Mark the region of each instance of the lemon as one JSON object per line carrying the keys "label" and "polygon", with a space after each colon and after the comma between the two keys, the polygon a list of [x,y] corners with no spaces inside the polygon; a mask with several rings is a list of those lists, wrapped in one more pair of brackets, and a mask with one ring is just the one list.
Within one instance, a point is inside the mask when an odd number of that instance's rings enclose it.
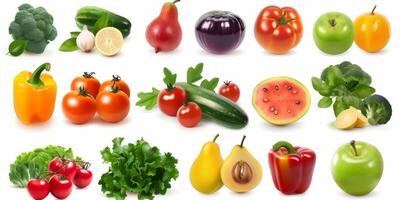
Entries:
{"label": "lemon", "polygon": [[124,42],[122,33],[117,29],[113,27],[107,27],[102,29],[98,32],[97,33],[95,37],[95,45],[97,50],[102,54],[106,56],[113,56],[117,54],[121,49],[123,45],[123,41]]}
{"label": "lemon", "polygon": [[358,119],[358,114],[357,110],[353,109],[350,108],[341,112],[338,116],[335,122],[335,127],[339,129],[346,130],[347,130],[351,129],[355,127]]}

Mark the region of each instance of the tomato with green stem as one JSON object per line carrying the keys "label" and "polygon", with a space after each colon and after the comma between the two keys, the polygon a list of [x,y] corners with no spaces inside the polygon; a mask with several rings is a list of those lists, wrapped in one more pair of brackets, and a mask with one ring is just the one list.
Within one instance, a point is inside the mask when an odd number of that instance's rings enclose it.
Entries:
{"label": "tomato with green stem", "polygon": [[160,110],[164,113],[170,116],[176,116],[179,109],[186,101],[187,99],[186,91],[182,88],[178,86],[173,86],[172,84],[168,84],[167,88],[161,91],[158,96],[157,104]]}
{"label": "tomato with green stem", "polygon": [[84,188],[88,186],[91,182],[93,178],[93,175],[89,168],[91,164],[89,163],[85,163],[82,165],[78,165],[77,167],[76,174],[73,180],[73,184],[77,187],[80,188]]}
{"label": "tomato with green stem", "polygon": [[178,120],[182,126],[189,128],[197,126],[200,122],[202,118],[202,113],[201,109],[196,103],[190,102],[188,103],[186,103],[180,107],[177,113]]}
{"label": "tomato with green stem", "polygon": [[50,192],[50,185],[48,181],[44,179],[33,179],[28,182],[27,187],[28,192],[33,199],[38,200],[42,200],[46,198]]}
{"label": "tomato with green stem", "polygon": [[78,90],[81,88],[85,88],[88,92],[90,94],[94,97],[96,97],[99,91],[100,86],[100,82],[93,76],[95,73],[96,72],[83,72],[85,73],[81,76],[74,78],[72,82],[71,83],[70,89],[73,91]]}
{"label": "tomato with green stem", "polygon": [[97,111],[96,108],[96,102],[92,95],[84,88],[82,87],[77,90],[68,93],[63,97],[62,104],[62,110],[67,119],[73,123],[78,124],[83,124],[88,122],[93,119]]}
{"label": "tomato with green stem", "polygon": [[74,177],[75,176],[77,167],[74,161],[61,157],[57,157],[55,158],[49,162],[48,168],[49,172],[50,172],[57,175],[62,175],[66,177],[67,179],[72,180]]}
{"label": "tomato with green stem", "polygon": [[71,180],[67,178],[63,175],[55,175],[50,178],[50,191],[53,196],[59,199],[65,199],[71,194],[73,187]]}
{"label": "tomato with green stem", "polygon": [[233,101],[233,102],[237,102],[240,96],[240,90],[238,86],[230,81],[226,81],[225,80],[224,85],[221,86],[219,90],[219,94]]}
{"label": "tomato with green stem", "polygon": [[115,86],[119,88],[119,90],[123,91],[129,98],[130,96],[130,89],[127,83],[123,80],[122,79],[119,75],[113,75],[111,80],[108,80],[102,83],[99,89],[99,93],[103,91],[111,91],[113,86]]}
{"label": "tomato with green stem", "polygon": [[99,94],[96,99],[97,110],[100,117],[103,121],[113,123],[119,122],[126,118],[129,113],[130,109],[130,105],[129,96],[118,87],[119,86],[113,85],[110,90],[105,90],[99,93]]}

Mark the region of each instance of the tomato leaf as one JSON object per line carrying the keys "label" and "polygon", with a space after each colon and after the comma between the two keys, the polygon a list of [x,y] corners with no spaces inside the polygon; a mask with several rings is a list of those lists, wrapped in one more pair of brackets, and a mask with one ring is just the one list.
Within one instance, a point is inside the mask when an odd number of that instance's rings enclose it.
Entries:
{"label": "tomato leaf", "polygon": [[176,83],[177,75],[178,74],[173,74],[169,69],[165,67],[163,71],[164,73],[164,78],[163,80],[165,84],[169,87],[171,87]]}
{"label": "tomato leaf", "polygon": [[157,99],[158,95],[160,92],[159,90],[153,87],[151,92],[142,92],[138,93],[139,101],[137,101],[136,105],[140,107],[145,107],[146,110],[151,110],[156,104],[157,106]]}
{"label": "tomato leaf", "polygon": [[206,79],[205,79],[201,82],[200,87],[213,91],[215,91],[213,90],[217,87],[219,80],[219,78],[214,78],[209,81]]}
{"label": "tomato leaf", "polygon": [[75,31],[77,32],[70,32],[71,39],[72,38],[77,38],[78,36],[81,32]]}
{"label": "tomato leaf", "polygon": [[109,15],[108,13],[103,15],[96,21],[96,22],[93,29],[94,35],[96,35],[98,31],[99,31],[104,28],[109,26]]}
{"label": "tomato leaf", "polygon": [[25,50],[27,45],[27,41],[25,40],[16,40],[12,42],[11,42],[9,46],[9,54],[13,56],[18,56],[22,54]]}
{"label": "tomato leaf", "polygon": [[187,74],[187,83],[189,83],[191,84],[196,82],[202,79],[203,78],[201,74],[202,74],[203,68],[203,63],[200,63],[196,65],[195,68],[191,67],[188,69]]}
{"label": "tomato leaf", "polygon": [[76,42],[76,38],[70,38],[68,39],[62,43],[61,47],[60,45],[59,51],[67,52],[71,52],[74,51],[79,50],[79,47],[78,47]]}

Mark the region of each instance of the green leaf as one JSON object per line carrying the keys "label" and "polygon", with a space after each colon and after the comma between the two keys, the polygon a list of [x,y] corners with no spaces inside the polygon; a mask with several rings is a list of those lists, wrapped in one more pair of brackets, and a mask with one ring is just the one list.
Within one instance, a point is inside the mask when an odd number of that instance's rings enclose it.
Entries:
{"label": "green leaf", "polygon": [[339,99],[338,97],[333,105],[333,107],[334,113],[336,117],[343,111],[349,108],[344,102],[340,96]]}
{"label": "green leaf", "polygon": [[145,107],[146,110],[151,110],[157,103],[157,99],[158,95],[160,92],[158,89],[154,88],[153,87],[151,92],[141,92],[136,96],[138,96],[140,100],[135,104],[140,107]]}
{"label": "green leaf", "polygon": [[352,90],[353,95],[359,98],[363,99],[373,94],[374,92],[375,94],[375,89],[372,87],[367,85],[359,84]]}
{"label": "green leaf", "polygon": [[176,83],[177,75],[178,74],[173,74],[169,69],[165,67],[163,70],[164,74],[164,76],[163,80],[165,84],[169,87],[171,87]]}
{"label": "green leaf", "polygon": [[22,54],[25,50],[27,46],[27,41],[25,40],[14,40],[14,41],[10,43],[9,47],[8,51],[9,49],[9,54],[13,56],[18,56]]}
{"label": "green leaf", "polygon": [[187,83],[191,84],[196,82],[202,79],[203,78],[201,74],[202,74],[203,68],[203,63],[200,63],[196,65],[195,68],[191,67],[188,69],[187,74]]}
{"label": "green leaf", "polygon": [[94,35],[96,35],[98,31],[99,31],[104,28],[109,26],[109,15],[108,13],[103,15],[96,21],[96,22],[93,29]]}
{"label": "green leaf", "polygon": [[332,99],[333,98],[327,97],[323,97],[318,103],[318,107],[321,108],[327,108],[331,106],[333,102]]}
{"label": "green leaf", "polygon": [[78,36],[81,32],[75,31],[77,32],[70,32],[71,39],[72,38],[77,38]]}
{"label": "green leaf", "polygon": [[330,87],[325,84],[322,80],[315,77],[312,77],[312,84],[313,88],[323,96],[329,96],[331,95],[331,91]]}
{"label": "green leaf", "polygon": [[62,43],[61,47],[60,45],[59,51],[67,52],[71,52],[74,51],[79,50],[79,47],[78,47],[76,42],[76,38],[70,38],[68,39]]}
{"label": "green leaf", "polygon": [[200,87],[213,91],[215,91],[213,90],[217,87],[219,80],[219,78],[214,78],[209,81],[206,79],[205,79],[201,82]]}

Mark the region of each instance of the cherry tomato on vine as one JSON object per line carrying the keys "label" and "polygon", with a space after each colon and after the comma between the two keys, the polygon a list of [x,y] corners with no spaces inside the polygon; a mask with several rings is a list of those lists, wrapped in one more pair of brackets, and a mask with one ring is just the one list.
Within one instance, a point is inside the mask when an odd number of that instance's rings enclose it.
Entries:
{"label": "cherry tomato on vine", "polygon": [[33,199],[37,200],[41,200],[45,199],[48,195],[50,191],[50,185],[48,181],[43,179],[33,179],[28,182],[27,187],[28,192]]}
{"label": "cherry tomato on vine", "polygon": [[78,124],[82,124],[86,123],[92,119],[95,115],[97,110],[96,109],[96,102],[92,95],[86,90],[82,88],[79,89],[75,91],[70,92],[65,95],[62,101],[62,110],[67,119],[73,123]]}
{"label": "cherry tomato on vine", "polygon": [[115,86],[117,87],[126,94],[127,94],[128,97],[130,97],[130,89],[128,85],[125,81],[123,81],[119,75],[113,75],[111,80],[108,80],[102,83],[99,90],[99,93],[103,91],[111,91],[113,86]]}
{"label": "cherry tomato on vine", "polygon": [[303,25],[299,13],[295,9],[290,7],[286,7],[280,8],[276,6],[268,6],[263,9],[258,16],[255,25],[254,31],[256,39],[261,46],[268,51],[275,54],[282,54],[286,53],[291,49],[298,45],[302,37],[303,33]]}
{"label": "cherry tomato on vine", "polygon": [[51,172],[58,175],[62,175],[71,180],[73,179],[76,173],[76,169],[77,167],[74,161],[68,159],[57,157],[55,158],[49,162],[48,168],[49,172]]}
{"label": "cherry tomato on vine", "polygon": [[73,184],[77,187],[79,188],[83,188],[87,187],[91,183],[93,176],[92,172],[88,169],[90,165],[88,164],[83,166],[78,166],[77,169],[76,174],[73,180]]}
{"label": "cherry tomato on vine", "polygon": [[240,96],[240,90],[238,86],[230,81],[227,81],[223,83],[225,84],[221,86],[219,90],[219,94],[233,101],[233,102],[237,102]]}
{"label": "cherry tomato on vine", "polygon": [[130,103],[128,95],[117,87],[113,86],[110,90],[104,90],[98,94],[98,95],[96,99],[97,110],[99,115],[101,119],[107,122],[115,123],[121,121],[126,118],[126,117],[129,113],[130,109]]}
{"label": "cherry tomato on vine", "polygon": [[183,105],[179,108],[177,116],[180,123],[182,125],[189,128],[197,126],[200,122],[202,118],[202,113],[201,109],[196,103],[190,102],[188,103]]}
{"label": "cherry tomato on vine", "polygon": [[160,110],[164,113],[170,116],[176,116],[179,108],[186,102],[187,98],[187,97],[186,93],[184,89],[178,86],[168,86],[168,88],[161,91],[159,95],[158,96],[158,100],[157,104]]}
{"label": "cherry tomato on vine", "polygon": [[50,178],[50,191],[53,196],[59,199],[65,199],[71,194],[73,187],[71,180],[70,180],[62,175],[55,175]]}
{"label": "cherry tomato on vine", "polygon": [[83,72],[85,73],[81,76],[77,77],[74,79],[73,80],[70,87],[72,91],[79,90],[80,88],[84,88],[85,89],[95,98],[97,95],[99,91],[100,86],[100,82],[92,75],[96,74],[93,72],[87,73],[89,72]]}

